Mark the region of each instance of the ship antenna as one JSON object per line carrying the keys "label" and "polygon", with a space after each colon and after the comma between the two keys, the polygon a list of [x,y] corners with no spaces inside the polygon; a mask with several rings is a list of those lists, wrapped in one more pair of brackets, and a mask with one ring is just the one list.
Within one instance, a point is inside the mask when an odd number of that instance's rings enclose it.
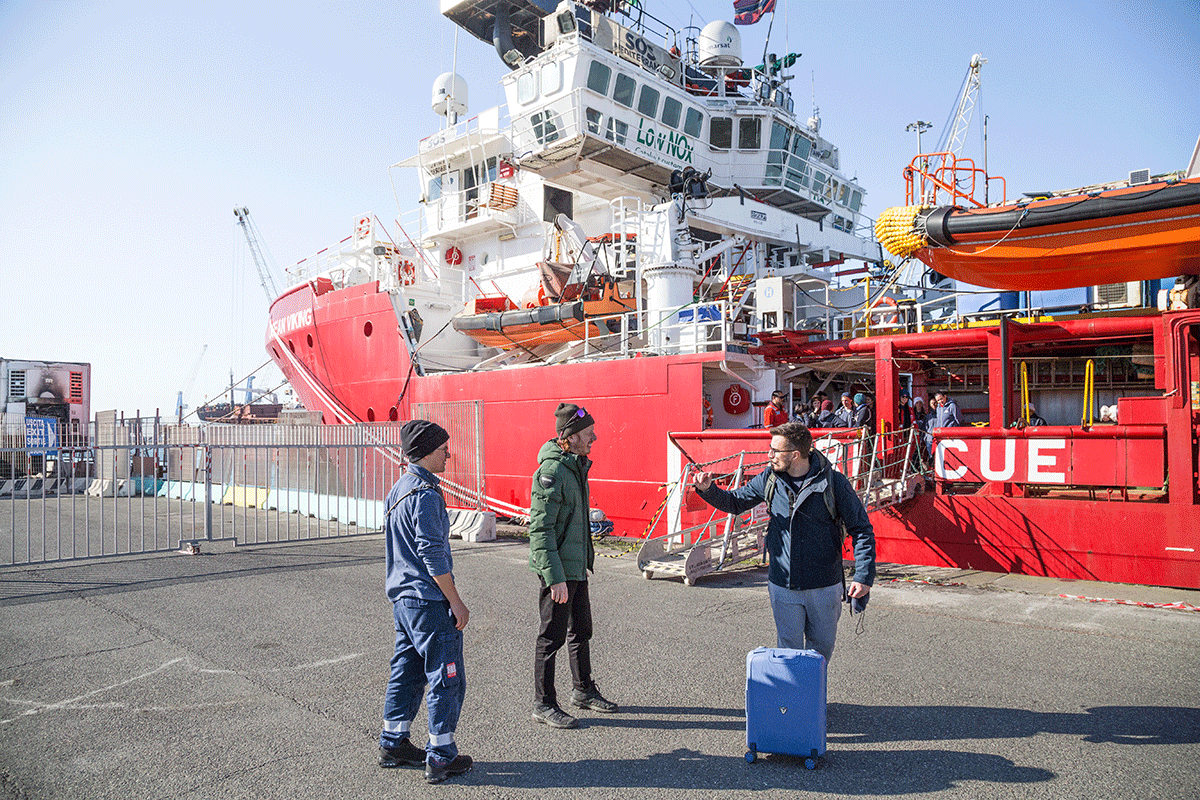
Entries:
{"label": "ship antenna", "polygon": [[[456,25],[454,33],[454,42],[453,49],[451,73],[457,76],[457,64],[458,42],[460,26]],[[450,129],[452,125],[449,112],[445,116],[446,129]],[[455,115],[455,122],[457,122],[457,115]]]}
{"label": "ship antenna", "polygon": [[769,81],[771,74],[771,67],[767,60],[770,36],[772,31],[774,18],[776,13],[772,4],[771,15],[765,40],[762,61],[765,75]]}

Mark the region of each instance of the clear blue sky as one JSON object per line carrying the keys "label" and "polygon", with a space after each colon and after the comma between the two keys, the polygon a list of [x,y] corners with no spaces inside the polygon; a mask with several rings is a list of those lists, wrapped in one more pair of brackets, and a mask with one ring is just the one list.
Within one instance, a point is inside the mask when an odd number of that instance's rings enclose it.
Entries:
{"label": "clear blue sky", "polygon": [[[93,366],[93,408],[171,412],[205,343],[209,345],[187,401],[192,405],[222,389],[231,368],[240,376],[262,363],[267,303],[231,209],[248,205],[272,256],[281,268],[347,236],[357,213],[373,212],[389,223],[399,212],[387,167],[415,152],[415,141],[435,130],[438,120],[429,109],[431,82],[453,66],[454,30],[433,0],[339,3],[175,3],[0,0],[0,297],[0,357],[91,362]],[[989,165],[1014,194],[1120,179],[1139,167],[1161,172],[1185,167],[1200,132],[1200,14],[1195,1],[1056,2],[1019,3],[780,0],[770,50],[802,53],[793,83],[798,109],[809,109],[814,87],[826,137],[841,147],[843,167],[867,188],[865,212],[872,216],[904,199],[901,171],[917,149],[905,125],[919,119],[933,123],[932,139],[948,117],[972,53],[984,54],[982,111],[988,115]],[[501,102],[497,81],[504,68],[493,50],[463,34],[458,70],[471,86],[469,115]],[[730,1],[646,0],[649,11],[675,25],[732,18]],[[766,20],[742,31],[747,61],[761,54]],[[402,211],[415,206],[415,182],[395,170]]]}

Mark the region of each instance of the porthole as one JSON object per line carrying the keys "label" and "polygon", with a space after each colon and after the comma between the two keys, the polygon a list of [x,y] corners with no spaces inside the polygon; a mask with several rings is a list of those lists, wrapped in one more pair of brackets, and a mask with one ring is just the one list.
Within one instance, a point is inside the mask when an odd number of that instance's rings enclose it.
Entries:
{"label": "porthole", "polygon": [[371,321],[366,321],[363,328],[364,336],[370,337],[372,333],[373,327]]}
{"label": "porthole", "polygon": [[313,346],[313,338],[311,334],[306,334],[307,347],[312,348]]}

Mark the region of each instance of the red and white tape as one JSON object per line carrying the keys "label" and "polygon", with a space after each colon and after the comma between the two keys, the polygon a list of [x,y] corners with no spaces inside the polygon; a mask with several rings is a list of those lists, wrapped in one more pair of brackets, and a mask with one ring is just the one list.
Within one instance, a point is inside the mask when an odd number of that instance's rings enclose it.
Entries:
{"label": "red and white tape", "polygon": [[1109,603],[1150,608],[1159,608],[1186,611],[1200,611],[1200,606],[1192,605],[1184,602],[1166,603],[1154,603],[1117,599],[1099,598],[1083,596],[1060,594],[1059,598],[1081,600],[1094,603]]}

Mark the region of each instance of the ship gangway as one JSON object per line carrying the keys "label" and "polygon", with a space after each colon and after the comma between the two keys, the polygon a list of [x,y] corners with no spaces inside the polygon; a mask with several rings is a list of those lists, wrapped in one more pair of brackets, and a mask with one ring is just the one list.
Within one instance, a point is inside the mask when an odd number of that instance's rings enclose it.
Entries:
{"label": "ship gangway", "polygon": [[[697,471],[714,472],[716,481],[734,490],[769,465],[761,452],[743,450],[702,463],[690,462],[684,465],[680,480],[671,487],[671,494],[679,493],[680,509],[694,512],[709,509],[707,521],[683,526],[677,520],[689,518],[682,513],[675,516],[676,524],[666,524],[662,533],[654,535],[657,519],[638,552],[638,566],[646,580],[658,575],[679,576],[690,587],[701,577],[755,558],[765,563],[765,539],[769,516],[764,503],[743,514],[725,514],[709,507],[695,492],[692,483]],[[832,432],[816,438],[813,444],[848,478],[869,513],[903,503],[924,490],[932,475],[932,466],[922,439],[924,432],[915,428],[884,435],[868,435],[866,430]],[[662,508],[669,507],[670,493]]]}

